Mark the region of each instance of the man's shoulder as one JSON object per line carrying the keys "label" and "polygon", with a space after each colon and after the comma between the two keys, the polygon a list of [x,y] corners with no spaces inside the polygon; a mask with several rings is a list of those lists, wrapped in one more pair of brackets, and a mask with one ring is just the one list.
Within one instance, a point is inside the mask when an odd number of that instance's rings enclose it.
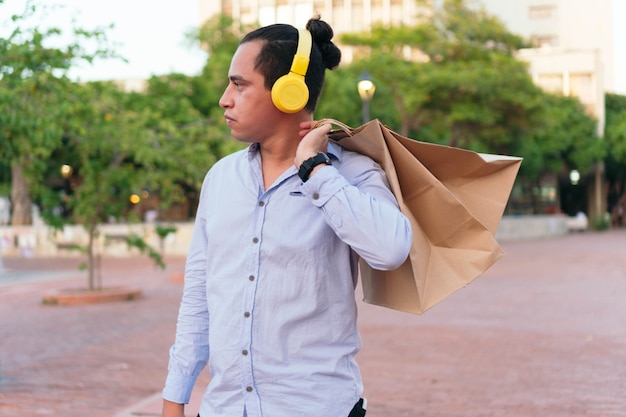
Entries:
{"label": "man's shoulder", "polygon": [[329,148],[329,152],[334,155],[338,163],[337,167],[341,170],[343,169],[360,171],[361,170],[367,170],[373,167],[379,168],[381,166],[374,160],[368,156],[345,148],[338,144],[333,144],[333,148]]}
{"label": "man's shoulder", "polygon": [[220,169],[224,169],[227,167],[232,166],[247,158],[249,153],[249,148],[246,148],[239,150],[224,156],[217,161],[210,170]]}
{"label": "man's shoulder", "polygon": [[225,177],[229,177],[240,174],[242,169],[242,162],[247,160],[248,148],[239,150],[224,156],[215,162],[210,168],[206,174],[204,180],[205,187],[210,182],[217,180],[218,182]]}

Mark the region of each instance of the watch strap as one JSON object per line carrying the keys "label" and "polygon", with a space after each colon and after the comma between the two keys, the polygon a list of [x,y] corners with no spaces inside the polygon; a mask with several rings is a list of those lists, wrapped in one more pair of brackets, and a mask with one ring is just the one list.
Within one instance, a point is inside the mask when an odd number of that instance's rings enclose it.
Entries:
{"label": "watch strap", "polygon": [[302,162],[299,168],[298,173],[300,178],[304,183],[308,180],[311,173],[315,167],[322,164],[331,165],[331,161],[327,154],[320,152],[318,154]]}

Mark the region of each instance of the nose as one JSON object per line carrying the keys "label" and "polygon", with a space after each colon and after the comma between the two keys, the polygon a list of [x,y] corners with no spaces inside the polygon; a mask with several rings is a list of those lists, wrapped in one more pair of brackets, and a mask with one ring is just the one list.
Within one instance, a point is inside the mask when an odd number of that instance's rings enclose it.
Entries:
{"label": "nose", "polygon": [[218,102],[220,107],[224,108],[224,109],[233,107],[232,106],[232,100],[230,97],[229,91],[229,87],[227,87],[224,92],[220,98]]}

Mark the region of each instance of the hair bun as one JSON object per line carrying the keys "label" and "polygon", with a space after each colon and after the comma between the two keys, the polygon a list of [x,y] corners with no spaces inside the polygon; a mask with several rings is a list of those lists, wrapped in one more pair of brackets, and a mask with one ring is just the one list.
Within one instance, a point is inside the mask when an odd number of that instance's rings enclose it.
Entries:
{"label": "hair bun", "polygon": [[325,67],[329,69],[334,69],[339,65],[341,58],[341,50],[331,41],[334,35],[332,27],[327,23],[321,20],[319,14],[307,21],[306,29],[311,32],[313,42],[315,43],[320,50]]}

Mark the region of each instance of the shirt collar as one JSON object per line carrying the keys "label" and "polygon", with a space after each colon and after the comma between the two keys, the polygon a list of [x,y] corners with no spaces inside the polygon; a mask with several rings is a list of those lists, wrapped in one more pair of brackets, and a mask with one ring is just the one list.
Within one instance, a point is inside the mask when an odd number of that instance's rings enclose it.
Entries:
{"label": "shirt collar", "polygon": [[[343,160],[342,159],[343,148],[335,142],[330,141],[328,145],[327,152],[329,156],[333,157],[339,161]],[[248,159],[251,160],[255,158],[258,155],[260,146],[259,143],[252,143],[248,148]]]}

